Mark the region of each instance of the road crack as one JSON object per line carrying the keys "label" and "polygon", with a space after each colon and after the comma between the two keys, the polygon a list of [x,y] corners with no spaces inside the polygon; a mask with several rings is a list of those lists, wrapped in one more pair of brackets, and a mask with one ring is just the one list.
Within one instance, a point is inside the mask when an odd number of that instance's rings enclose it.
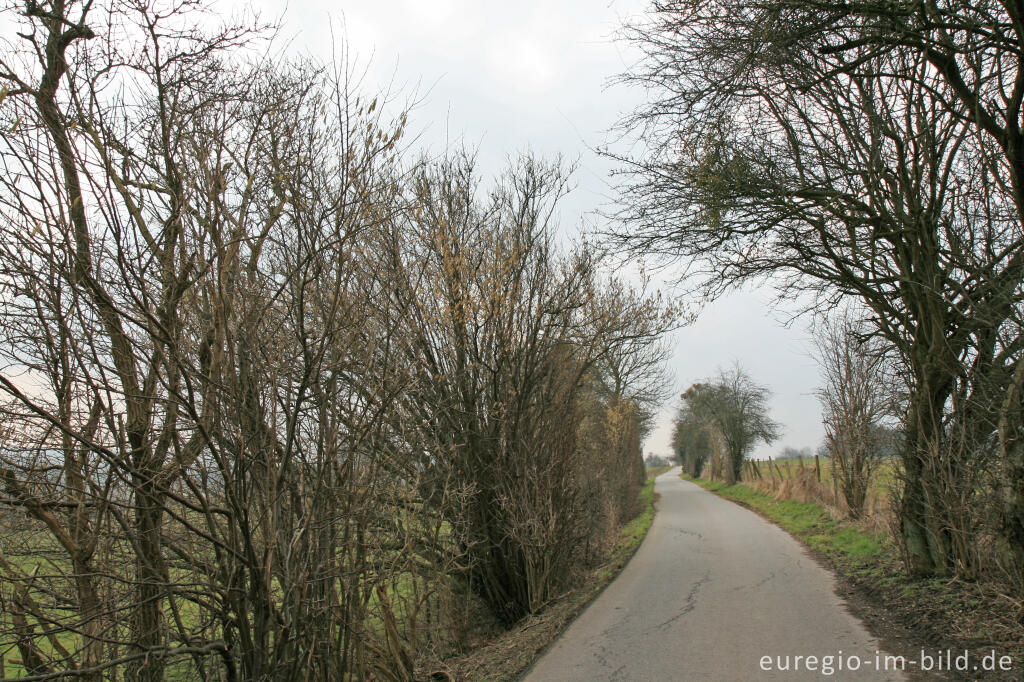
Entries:
{"label": "road crack", "polygon": [[755,591],[776,578],[776,571],[770,571],[766,576],[754,584],[748,585],[741,585],[731,589],[734,591],[751,590]]}
{"label": "road crack", "polygon": [[685,529],[678,529],[675,531],[679,534],[681,534],[695,537],[700,540],[704,540],[704,536],[702,533]]}
{"label": "road crack", "polygon": [[687,595],[685,603],[681,609],[672,617],[656,626],[654,629],[661,630],[675,621],[693,611],[697,604],[698,595],[702,587],[711,580],[711,572],[709,569],[703,577],[694,583]]}

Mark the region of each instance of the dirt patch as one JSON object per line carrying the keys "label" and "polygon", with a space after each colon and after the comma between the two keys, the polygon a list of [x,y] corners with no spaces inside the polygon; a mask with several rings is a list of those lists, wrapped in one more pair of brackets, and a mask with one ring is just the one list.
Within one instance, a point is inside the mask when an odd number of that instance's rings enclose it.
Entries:
{"label": "dirt patch", "polygon": [[[955,581],[915,581],[887,566],[889,575],[862,575],[848,573],[828,558],[811,552],[822,564],[832,569],[837,579],[837,591],[846,601],[852,613],[861,619],[887,650],[906,656],[908,660],[919,660],[923,651],[931,655],[949,651],[954,658],[967,651],[970,670],[908,674],[909,679],[922,680],[942,679],[953,680],[1024,680],[1024,646],[1020,640],[1021,626],[1012,622],[1013,605],[999,597],[999,586]],[[980,668],[980,662],[995,651],[996,656],[1010,655],[1013,660],[1013,669],[1009,671],[986,671]]]}
{"label": "dirt patch", "polygon": [[[908,660],[919,660],[922,651],[931,652],[957,649],[952,641],[943,639],[936,633],[922,631],[906,619],[906,614],[885,601],[877,590],[872,590],[871,586],[847,576],[827,557],[813,550],[803,543],[808,552],[818,563],[832,572],[836,578],[837,592],[844,600],[849,611],[858,618],[878,641],[882,649],[891,654],[904,656]],[[956,680],[973,679],[960,676],[954,672],[923,672],[909,667],[904,672],[909,680]]]}
{"label": "dirt patch", "polygon": [[455,662],[450,667],[451,679],[458,682],[473,680],[515,680],[528,669],[587,605],[596,598],[618,573],[620,568],[613,569],[613,575],[599,578],[601,582],[579,589],[561,597],[558,601],[540,614],[529,617],[512,629],[503,633],[489,643]]}

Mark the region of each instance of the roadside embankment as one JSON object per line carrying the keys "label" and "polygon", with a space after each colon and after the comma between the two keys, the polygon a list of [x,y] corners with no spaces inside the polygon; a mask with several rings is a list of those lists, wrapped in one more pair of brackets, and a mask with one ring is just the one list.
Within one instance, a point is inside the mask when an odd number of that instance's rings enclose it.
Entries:
{"label": "roadside embankment", "polygon": [[648,477],[638,496],[638,514],[622,527],[618,541],[605,561],[590,571],[578,587],[560,597],[540,613],[525,619],[513,628],[499,634],[491,640],[457,660],[448,662],[442,678],[446,675],[453,680],[486,680],[496,682],[516,679],[605,587],[612,582],[634,554],[649,530],[655,514],[654,479],[670,467],[648,469]]}

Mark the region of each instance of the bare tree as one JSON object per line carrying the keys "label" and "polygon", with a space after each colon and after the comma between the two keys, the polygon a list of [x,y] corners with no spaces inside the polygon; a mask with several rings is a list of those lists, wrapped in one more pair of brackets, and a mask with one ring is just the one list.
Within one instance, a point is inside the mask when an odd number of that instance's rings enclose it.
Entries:
{"label": "bare tree", "polygon": [[[162,545],[165,502],[172,484],[199,456],[213,418],[210,383],[194,384],[186,324],[187,294],[196,276],[209,271],[191,249],[195,231],[207,232],[192,210],[198,199],[186,186],[195,113],[246,89],[245,82],[230,77],[220,56],[247,39],[246,27],[229,27],[207,34],[189,26],[186,7],[171,7],[169,13],[141,5],[110,13],[94,12],[92,3],[51,3],[44,6],[29,1],[18,14],[23,30],[3,54],[0,78],[7,83],[5,115],[17,123],[4,138],[5,296],[11,312],[42,332],[54,318],[65,331],[11,337],[4,350],[9,369],[38,367],[58,393],[37,397],[6,375],[1,380],[22,425],[21,434],[60,433],[64,475],[58,486],[70,495],[64,547],[70,557],[81,617],[81,658],[59,647],[50,661],[35,666],[43,674],[71,668],[86,676],[100,675],[100,652],[106,643],[105,664],[127,664],[137,679],[163,679],[167,660],[196,653],[213,644],[172,646],[164,611],[170,580]],[[31,493],[33,473],[7,469],[6,488],[59,538],[62,528]],[[123,531],[131,547],[122,547],[134,572],[104,571],[91,562],[102,542],[97,532]],[[134,589],[131,605],[98,605],[94,593],[99,574],[107,577],[105,591]],[[207,178],[205,201],[216,201],[216,178]],[[210,331],[214,339],[224,329],[214,321]],[[43,658],[38,648],[29,661]],[[129,632],[120,626],[129,615]]]}
{"label": "bare tree", "polygon": [[[985,447],[998,421],[1004,425],[1020,420],[999,409],[1015,404],[1012,376],[1020,362],[1020,326],[1012,326],[1007,339],[1008,309],[1019,307],[1020,289],[1009,282],[1021,280],[1024,263],[1019,228],[1024,216],[1024,134],[1020,125],[1024,98],[1024,66],[1019,58],[1024,40],[1019,7],[1001,0],[958,0],[881,6],[866,2],[789,4],[785,6],[759,5],[762,16],[772,16],[771,43],[796,45],[803,54],[817,54],[825,73],[861,76],[871,68],[872,57],[908,53],[928,65],[922,70],[898,75],[926,87],[937,81],[943,85],[935,102],[976,136],[979,155],[987,169],[982,205],[997,195],[1002,215],[998,250],[988,253],[1001,269],[1001,275],[988,274],[999,293],[992,297],[972,290],[971,303],[980,306],[988,328],[977,332],[976,355],[966,362],[972,376],[961,381],[958,409],[966,412],[956,425],[957,438],[963,440],[968,452]],[[1024,558],[1024,523],[1024,453],[1015,445],[1014,428],[1001,428],[999,435],[1012,441],[1001,447],[1002,529],[1014,555]],[[1018,561],[1018,570],[1024,571],[1024,562]],[[995,311],[987,310],[996,298]]]}
{"label": "bare tree", "polygon": [[692,385],[682,396],[694,417],[704,423],[713,451],[716,439],[720,443],[725,460],[723,465],[726,482],[731,485],[741,480],[744,460],[758,442],[771,443],[779,437],[781,427],[768,416],[768,400],[770,396],[768,389],[755,383],[743,369],[737,366],[730,370],[722,371],[713,382]]}
{"label": "bare tree", "polygon": [[[582,390],[595,363],[627,338],[653,340],[671,321],[658,304],[602,296],[597,288],[595,255],[583,248],[560,256],[553,244],[553,210],[566,185],[563,168],[524,157],[499,180],[486,201],[479,198],[473,159],[462,155],[422,169],[413,180],[410,210],[399,216],[381,259],[396,287],[388,296],[404,323],[402,356],[417,380],[399,399],[410,426],[418,431],[424,468],[473,492],[466,505],[449,518],[469,557],[469,582],[501,620],[512,622],[539,609],[572,578],[572,569],[586,544],[588,526],[579,481],[587,464],[577,442],[582,415]],[[627,397],[630,388],[623,375],[621,389]],[[629,438],[640,458],[636,435]]]}
{"label": "bare tree", "polygon": [[678,409],[673,422],[673,447],[686,473],[693,477],[700,477],[711,455],[711,441],[706,424],[694,407],[687,404],[684,393],[683,402]]}
{"label": "bare tree", "polygon": [[[507,621],[537,610],[573,580],[591,530],[581,494],[589,465],[605,480],[627,473],[601,496],[636,493],[642,440],[658,389],[659,334],[675,323],[671,307],[597,278],[598,258],[587,246],[563,253],[554,247],[552,212],[567,180],[560,165],[524,159],[481,200],[471,162],[455,156],[441,163],[411,162],[403,142],[407,116],[387,96],[361,98],[352,66],[277,60],[256,30],[242,25],[200,30],[196,2],[102,5],[78,1],[22,4],[7,10],[23,29],[1,51],[0,191],[0,412],[5,420],[0,447],[0,598],[0,648],[16,647],[30,679],[412,679],[424,645],[451,645],[463,580]],[[614,456],[601,460],[579,444],[587,393],[598,398],[604,433],[615,438]]]}
{"label": "bare tree", "polygon": [[[0,74],[9,82],[3,114],[12,133],[4,136],[2,275],[5,414],[10,425],[2,454],[4,502],[28,512],[33,520],[4,540],[3,572],[13,611],[2,641],[16,640],[29,675],[99,679],[117,669],[136,679],[163,679],[170,674],[252,679],[312,674],[328,680],[374,674],[410,677],[418,611],[444,581],[460,552],[439,537],[442,518],[435,511],[408,512],[418,504],[414,464],[395,458],[389,417],[393,397],[409,379],[392,365],[392,327],[367,292],[390,289],[375,270],[371,247],[400,202],[402,114],[385,121],[382,102],[356,99],[341,75],[310,65],[252,64],[244,53],[258,38],[243,27],[205,34],[195,27],[190,6],[94,8],[88,3],[27,4],[22,15],[26,50],[7,45]],[[53,572],[30,570],[39,555],[49,554]],[[393,597],[398,583],[417,586],[415,596]],[[368,624],[389,623],[383,634]]]}
{"label": "bare tree", "polygon": [[[899,354],[910,390],[902,458],[906,482],[900,516],[908,567],[917,574],[949,571],[962,562],[953,555],[948,529],[963,525],[940,501],[971,476],[969,463],[948,460],[947,415],[956,391],[970,391],[979,419],[964,419],[991,435],[999,383],[1023,342],[1007,323],[1020,303],[1024,250],[1011,189],[1003,182],[1005,163],[956,106],[955,88],[924,56],[907,50],[885,51],[852,40],[843,54],[856,69],[837,69],[826,49],[810,49],[802,36],[829,32],[833,21],[850,28],[841,7],[834,16],[811,7],[682,2],[658,4],[652,21],[631,33],[648,57],[630,77],[651,86],[657,97],[627,124],[646,140],[651,154],[636,160],[623,188],[634,200],[623,216],[630,226],[618,235],[620,245],[635,252],[685,258],[705,294],[715,295],[740,282],[769,275],[785,297],[810,299],[810,308],[827,309],[849,296],[868,307],[875,328]],[[949,475],[932,477],[938,465]]]}
{"label": "bare tree", "polygon": [[[594,422],[594,428],[588,440],[581,439],[581,447],[589,448],[587,470],[599,475],[600,491],[594,491],[595,499],[606,500],[610,503],[606,525],[611,530],[618,528],[622,519],[635,511],[636,487],[647,480],[641,445],[651,430],[657,409],[669,392],[670,378],[666,369],[671,347],[664,341],[652,342],[650,332],[638,327],[639,335],[626,334],[608,341],[607,348],[598,357],[588,373],[588,388],[593,394],[593,408],[585,414],[584,420]],[[601,290],[602,308],[610,315],[617,316],[621,311],[642,310],[647,317],[653,312],[641,293],[628,289],[618,281],[611,280]]]}
{"label": "bare tree", "polygon": [[825,322],[816,336],[817,357],[824,384],[817,393],[823,409],[827,450],[831,460],[833,475],[851,517],[858,518],[863,514],[867,493],[877,466],[889,449],[884,441],[886,430],[881,427],[893,412],[890,387],[894,382],[893,377],[887,376],[885,350],[875,338],[870,337],[870,327],[848,315]]}

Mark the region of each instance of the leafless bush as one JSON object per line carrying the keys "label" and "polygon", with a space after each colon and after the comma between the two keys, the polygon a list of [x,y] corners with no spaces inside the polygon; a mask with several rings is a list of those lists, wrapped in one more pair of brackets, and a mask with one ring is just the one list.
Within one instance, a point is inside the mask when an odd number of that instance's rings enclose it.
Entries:
{"label": "leafless bush", "polygon": [[[3,443],[4,502],[28,513],[32,520],[5,542],[3,571],[13,607],[0,625],[4,642],[16,641],[27,673],[45,677],[71,674],[98,680],[114,667],[137,679],[163,679],[167,674],[254,679],[306,675],[338,679],[396,666],[405,674],[418,641],[418,613],[460,555],[439,531],[443,520],[416,501],[415,468],[388,455],[385,412],[407,378],[392,370],[389,329],[366,298],[367,289],[382,288],[364,246],[394,207],[402,121],[385,122],[375,100],[360,102],[346,89],[345,76],[309,66],[250,65],[244,55],[255,39],[243,26],[207,35],[192,27],[187,7],[118,7],[106,15],[85,5],[59,3],[45,9],[29,3],[23,20],[40,50],[4,54],[5,114],[19,121],[4,138],[2,287],[5,304],[3,337],[5,414],[13,429]],[[438,495],[445,505],[461,493],[446,487]],[[419,597],[392,596],[412,583]],[[39,556],[54,569],[38,572]]]}
{"label": "leafless bush", "polygon": [[817,336],[818,360],[824,384],[817,394],[822,405],[826,434],[826,443],[835,481],[851,518],[859,518],[863,515],[865,502],[872,478],[883,457],[895,455],[895,443],[889,442],[891,431],[885,428],[885,421],[893,412],[890,396],[892,377],[887,375],[885,349],[877,340],[870,337],[868,327],[847,316],[826,321]]}
{"label": "leafless bush", "polygon": [[[567,585],[589,535],[581,485],[589,467],[602,468],[604,462],[588,462],[578,442],[586,404],[584,390],[600,360],[630,340],[653,340],[669,320],[658,305],[599,289],[594,254],[584,248],[562,255],[553,247],[551,214],[566,185],[561,167],[525,158],[514,165],[483,201],[479,197],[473,159],[456,155],[416,172],[407,211],[397,215],[379,259],[394,286],[380,306],[390,308],[402,329],[400,353],[413,379],[396,403],[414,436],[423,469],[472,491],[471,498],[448,518],[469,558],[468,581],[499,617],[509,623],[537,610]],[[626,433],[604,435],[628,441],[612,450],[628,450],[630,466],[642,465],[636,426],[625,425]]]}
{"label": "leafless bush", "polygon": [[[559,166],[526,159],[498,182],[488,201],[478,200],[471,164],[455,157],[438,165],[411,161],[403,143],[405,113],[354,91],[350,67],[255,58],[263,34],[241,25],[206,33],[196,27],[193,3],[150,5],[27,2],[19,11],[22,32],[2,52],[0,215],[1,389],[0,520],[11,532],[0,535],[0,650],[16,647],[24,673],[36,679],[409,679],[424,648],[453,646],[470,587],[507,621],[540,608],[566,586],[592,532],[580,492],[590,473],[610,484],[595,490],[620,512],[641,480],[640,438],[649,424],[650,370],[661,360],[651,344],[674,316],[659,303],[597,278],[597,256],[587,247],[563,255],[554,248],[550,217],[567,178]],[[588,461],[594,451],[580,446],[580,424],[592,408],[614,456]]]}

